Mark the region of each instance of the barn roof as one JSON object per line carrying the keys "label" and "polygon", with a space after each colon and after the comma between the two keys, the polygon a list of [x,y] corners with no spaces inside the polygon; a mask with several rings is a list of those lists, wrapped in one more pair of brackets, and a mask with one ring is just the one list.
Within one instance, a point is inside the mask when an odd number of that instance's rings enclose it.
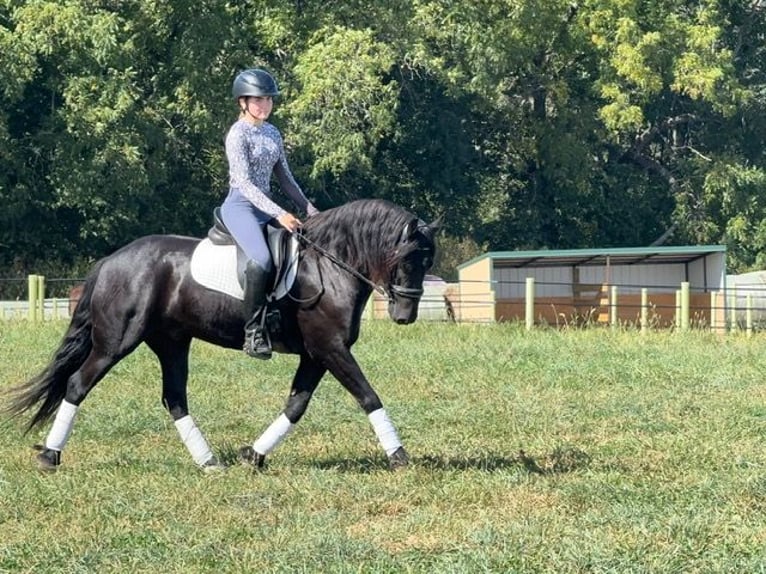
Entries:
{"label": "barn roof", "polygon": [[510,251],[490,252],[474,258],[458,266],[459,271],[489,257],[495,268],[504,268],[580,266],[628,265],[645,264],[669,264],[688,263],[715,253],[726,253],[726,246],[722,245],[650,247],[559,250]]}

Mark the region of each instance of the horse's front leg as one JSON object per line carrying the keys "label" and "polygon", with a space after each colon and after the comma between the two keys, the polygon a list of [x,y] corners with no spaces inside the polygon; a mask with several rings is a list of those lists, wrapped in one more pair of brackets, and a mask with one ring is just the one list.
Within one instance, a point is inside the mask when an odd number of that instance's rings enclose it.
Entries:
{"label": "horse's front leg", "polygon": [[292,430],[305,413],[311,398],[326,370],[324,366],[305,354],[300,357],[300,362],[292,383],[290,394],[283,412],[277,418],[252,445],[241,448],[239,452],[239,458],[244,463],[251,464],[257,468],[262,468],[265,463],[265,459]]}
{"label": "horse's front leg", "polygon": [[390,468],[395,469],[407,466],[409,462],[409,457],[401,442],[397,432],[384,408],[380,399],[365,376],[349,349],[344,346],[329,353],[324,360],[329,370],[343,386],[356,400],[367,415],[381,446],[388,456]]}

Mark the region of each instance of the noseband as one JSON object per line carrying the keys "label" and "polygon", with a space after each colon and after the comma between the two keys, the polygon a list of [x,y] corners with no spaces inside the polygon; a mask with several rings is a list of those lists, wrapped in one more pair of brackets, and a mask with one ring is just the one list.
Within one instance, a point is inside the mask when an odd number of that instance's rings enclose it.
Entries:
{"label": "noseband", "polygon": [[424,292],[422,288],[421,289],[404,287],[390,283],[389,282],[388,289],[391,292],[388,294],[390,302],[392,300],[391,293],[404,298],[412,299],[416,300],[421,298]]}

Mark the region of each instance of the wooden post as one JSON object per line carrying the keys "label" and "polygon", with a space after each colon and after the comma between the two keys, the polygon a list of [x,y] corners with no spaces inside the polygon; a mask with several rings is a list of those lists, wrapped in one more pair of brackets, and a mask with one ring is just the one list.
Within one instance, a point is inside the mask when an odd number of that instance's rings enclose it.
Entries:
{"label": "wooden post", "polygon": [[675,329],[679,329],[680,327],[681,294],[680,290],[675,290],[675,310],[673,322]]}
{"label": "wooden post", "polygon": [[28,319],[33,322],[35,321],[35,318],[37,306],[37,282],[36,275],[28,275]]}
{"label": "wooden post", "polygon": [[687,331],[689,327],[690,303],[690,286],[689,282],[685,281],[681,283],[680,300],[680,329],[683,331]]}
{"label": "wooden post", "polygon": [[728,312],[729,324],[729,332],[734,332],[737,328],[737,298],[736,287],[732,287],[731,291],[730,289]]}
{"label": "wooden post", "polygon": [[710,326],[711,332],[715,333],[717,329],[717,294],[715,291],[711,291],[710,296]]}
{"label": "wooden post", "polygon": [[640,321],[641,333],[644,334],[648,332],[648,288],[641,288],[641,300]]}
{"label": "wooden post", "polygon": [[610,308],[610,323],[613,328],[618,327],[618,288],[615,284],[611,287]]}
{"label": "wooden post", "polygon": [[752,294],[748,293],[746,296],[746,330],[747,336],[752,336],[753,332],[753,308]]}
{"label": "wooden post", "polygon": [[525,300],[525,316],[526,330],[528,331],[532,329],[534,325],[534,310],[535,288],[535,281],[534,277],[526,277]]}
{"label": "wooden post", "polygon": [[365,312],[363,313],[363,317],[368,320],[374,319],[374,290],[370,295],[365,306]]}
{"label": "wooden post", "polygon": [[600,324],[608,324],[610,317],[609,287],[607,283],[602,283],[599,293],[597,322]]}
{"label": "wooden post", "polygon": [[37,275],[37,294],[38,312],[38,316],[40,321],[45,321],[45,311],[44,307],[45,301],[45,277],[41,275]]}

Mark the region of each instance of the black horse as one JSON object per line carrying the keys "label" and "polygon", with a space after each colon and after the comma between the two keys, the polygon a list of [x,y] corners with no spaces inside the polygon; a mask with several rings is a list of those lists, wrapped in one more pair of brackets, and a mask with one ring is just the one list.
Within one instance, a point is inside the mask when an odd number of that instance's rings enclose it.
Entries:
{"label": "black horse", "polygon": [[[190,258],[200,240],[191,237],[155,235],[138,239],[98,262],[90,273],[66,334],[48,367],[36,377],[12,390],[7,412],[16,416],[38,405],[27,431],[57,415],[37,459],[41,469],[52,470],[58,466],[79,405],[114,365],[144,342],[159,357],[162,373],[162,398],[195,462],[205,469],[222,467],[189,414],[187,399],[188,354],[193,337],[224,347],[242,349],[245,314],[241,300],[200,286],[190,275]],[[364,306],[374,288],[388,293],[388,315],[398,324],[409,324],[416,320],[423,279],[432,264],[435,252],[434,233],[439,224],[426,224],[402,208],[383,200],[360,200],[318,214],[305,222],[297,276],[288,296],[272,304],[281,318],[271,338],[275,351],[301,356],[283,412],[253,445],[240,450],[240,458],[260,468],[268,454],[301,418],[323,375],[329,371],[358,402],[370,420],[392,468],[408,464],[408,457],[380,400],[350,351],[358,336]]]}

